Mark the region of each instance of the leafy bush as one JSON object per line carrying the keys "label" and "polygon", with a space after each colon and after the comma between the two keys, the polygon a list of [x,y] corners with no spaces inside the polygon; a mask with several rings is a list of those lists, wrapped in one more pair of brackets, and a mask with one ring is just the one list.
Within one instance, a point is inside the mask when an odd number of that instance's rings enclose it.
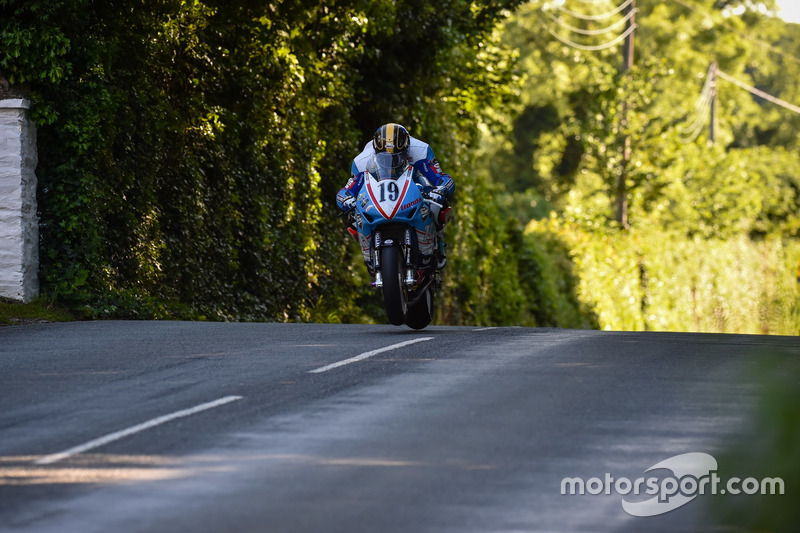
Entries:
{"label": "leafy bush", "polygon": [[558,238],[568,250],[577,280],[577,297],[584,307],[594,311],[600,328],[615,330],[687,331],[797,335],[800,331],[795,258],[800,257],[800,244],[778,238],[755,240],[743,235],[726,240],[716,239],[688,238],[680,233],[662,231],[656,228],[624,230],[585,230],[576,224],[551,220],[543,222],[532,222],[525,231],[532,239]]}

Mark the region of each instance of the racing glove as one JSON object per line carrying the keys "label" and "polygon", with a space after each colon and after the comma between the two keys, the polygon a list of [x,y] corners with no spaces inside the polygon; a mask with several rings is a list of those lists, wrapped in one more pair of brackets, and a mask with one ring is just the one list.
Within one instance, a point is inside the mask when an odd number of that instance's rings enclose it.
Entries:
{"label": "racing glove", "polygon": [[441,188],[435,188],[427,192],[426,197],[430,200],[441,205],[445,204],[447,197],[446,192]]}
{"label": "racing glove", "polygon": [[352,210],[356,207],[356,198],[352,196],[349,196],[343,200],[342,203],[342,207],[344,212],[348,212]]}

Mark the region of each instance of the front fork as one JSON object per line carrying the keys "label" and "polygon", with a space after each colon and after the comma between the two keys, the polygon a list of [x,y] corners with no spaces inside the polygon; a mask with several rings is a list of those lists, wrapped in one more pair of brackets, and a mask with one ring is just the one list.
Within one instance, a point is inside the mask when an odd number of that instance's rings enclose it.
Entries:
{"label": "front fork", "polygon": [[[406,287],[410,289],[416,284],[416,279],[414,274],[415,264],[413,253],[413,243],[411,229],[405,227],[402,248],[404,251],[404,271],[405,275],[403,281]],[[375,266],[375,278],[371,286],[379,289],[383,287],[383,282],[381,268],[381,248],[384,246],[394,246],[395,244],[392,239],[383,240],[380,231],[376,231],[374,235],[373,256],[373,263]]]}

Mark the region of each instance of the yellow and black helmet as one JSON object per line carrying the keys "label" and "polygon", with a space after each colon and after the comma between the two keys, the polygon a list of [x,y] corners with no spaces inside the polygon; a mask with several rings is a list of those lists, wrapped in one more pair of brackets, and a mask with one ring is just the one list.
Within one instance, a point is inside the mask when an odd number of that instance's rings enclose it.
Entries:
{"label": "yellow and black helmet", "polygon": [[397,153],[408,149],[410,142],[410,137],[406,129],[401,125],[394,123],[390,123],[382,126],[375,132],[373,140],[373,147],[376,153],[386,152],[391,153]]}

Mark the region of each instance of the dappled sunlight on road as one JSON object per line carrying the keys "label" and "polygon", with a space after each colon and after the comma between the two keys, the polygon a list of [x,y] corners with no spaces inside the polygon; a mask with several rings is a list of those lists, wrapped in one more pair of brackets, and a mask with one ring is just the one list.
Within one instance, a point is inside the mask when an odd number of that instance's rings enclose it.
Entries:
{"label": "dappled sunlight on road", "polygon": [[226,467],[213,465],[205,467],[185,467],[178,458],[160,456],[91,454],[78,456],[54,465],[38,465],[32,464],[40,456],[0,456],[0,485],[88,484],[93,483],[109,484],[139,481],[156,481],[191,476],[201,472],[222,471]]}
{"label": "dappled sunlight on road", "polygon": [[86,454],[70,458],[55,465],[36,465],[39,456],[0,456],[0,486],[67,484],[116,484],[120,483],[158,481],[192,477],[206,474],[248,472],[256,466],[306,466],[317,467],[430,468],[452,468],[460,470],[491,470],[495,465],[485,464],[474,464],[454,457],[436,465],[419,461],[385,457],[331,457],[297,454],[258,454],[230,457],[215,455],[202,455],[185,458],[151,455]]}

